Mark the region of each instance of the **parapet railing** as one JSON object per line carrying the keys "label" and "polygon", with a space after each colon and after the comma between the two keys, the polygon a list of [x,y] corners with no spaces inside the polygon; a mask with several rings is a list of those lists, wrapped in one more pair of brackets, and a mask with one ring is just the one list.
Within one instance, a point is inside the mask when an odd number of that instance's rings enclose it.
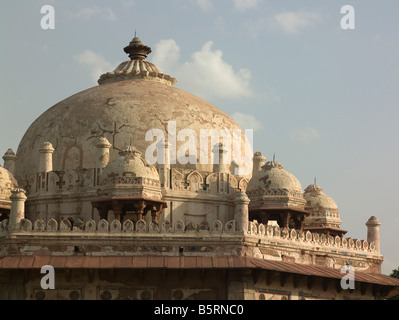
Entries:
{"label": "parapet railing", "polygon": [[[224,234],[228,235],[241,234],[245,233],[237,230],[236,221],[232,220],[224,224],[220,220],[216,220],[212,223],[203,223],[199,225],[194,222],[190,222],[186,223],[180,219],[172,224],[165,222],[160,224],[153,222],[148,223],[142,219],[134,223],[132,220],[127,220],[122,223],[118,220],[114,220],[110,223],[105,220],[96,221],[92,220],[85,222],[79,219],[70,220],[66,219],[59,223],[54,219],[49,220],[46,224],[44,220],[39,219],[34,222],[23,218],[13,230],[9,230],[8,220],[6,219],[0,223],[0,236],[5,235],[11,231],[21,233],[41,232],[54,233],[83,233],[110,234],[184,234],[194,235],[199,234],[220,235]],[[294,244],[310,246],[314,247],[337,248],[344,250],[360,252],[376,252],[375,242],[369,243],[365,240],[354,239],[315,233],[308,231],[300,231],[293,229],[281,228],[277,225],[264,225],[253,222],[249,222],[249,227],[246,235],[254,236],[272,241],[276,240]]]}

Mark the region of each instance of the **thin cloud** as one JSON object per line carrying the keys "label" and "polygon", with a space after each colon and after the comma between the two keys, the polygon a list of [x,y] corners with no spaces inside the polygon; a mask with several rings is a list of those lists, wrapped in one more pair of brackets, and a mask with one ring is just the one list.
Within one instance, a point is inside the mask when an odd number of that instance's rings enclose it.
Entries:
{"label": "thin cloud", "polygon": [[305,127],[307,128],[300,128],[295,130],[291,132],[291,139],[295,141],[303,143],[307,143],[320,138],[320,136],[319,132],[315,129],[310,127]]}
{"label": "thin cloud", "polygon": [[180,58],[180,48],[177,44],[174,39],[165,39],[167,40],[162,40],[157,43],[154,47],[154,51],[152,60],[164,73],[169,74],[174,72],[174,69],[177,63]]}
{"label": "thin cloud", "polygon": [[79,9],[79,11],[73,14],[73,17],[78,19],[87,20],[94,18],[94,17],[103,19],[108,20],[116,20],[116,16],[114,12],[111,8],[107,7],[106,8],[102,8],[95,6],[91,7],[87,7]]}
{"label": "thin cloud", "polygon": [[286,33],[291,34],[296,34],[303,30],[320,22],[322,19],[320,14],[313,12],[298,11],[300,12],[289,11],[291,12],[286,12],[275,15],[273,19],[274,24],[280,28]]}
{"label": "thin cloud", "polygon": [[302,32],[307,29],[317,25],[322,21],[322,15],[318,13],[314,12],[299,11],[297,12],[292,11],[280,13],[272,16],[263,17],[245,22],[245,25],[248,35],[253,38],[256,38],[268,32],[274,32],[278,30],[282,31],[287,34],[292,35],[296,35]]}
{"label": "thin cloud", "polygon": [[87,68],[90,72],[92,80],[96,83],[101,75],[107,72],[113,71],[115,68],[111,63],[107,61],[100,55],[90,50],[86,50],[80,54],[73,57],[78,63]]}
{"label": "thin cloud", "polygon": [[271,30],[272,26],[272,20],[269,18],[263,17],[258,19],[252,20],[250,20],[245,23],[245,27],[247,31],[247,34],[252,38],[256,38],[260,35],[264,34],[267,31]]}
{"label": "thin cloud", "polygon": [[243,10],[252,9],[256,8],[261,1],[262,0],[233,0],[234,8],[236,10]]}
{"label": "thin cloud", "polygon": [[135,1],[133,0],[123,0],[123,6],[127,8],[133,7],[135,5]]}
{"label": "thin cloud", "polygon": [[213,6],[213,5],[211,1],[209,0],[195,0],[195,4],[201,8],[202,10],[206,11],[214,7]]}
{"label": "thin cloud", "polygon": [[249,114],[245,114],[240,112],[235,112],[231,116],[236,123],[244,130],[245,129],[251,129],[255,131],[259,131],[262,127],[262,123],[258,121],[255,116]]}
{"label": "thin cloud", "polygon": [[244,68],[239,70],[234,70],[233,66],[223,60],[223,52],[220,50],[212,50],[213,42],[209,41],[205,43],[201,50],[193,53],[191,61],[183,63],[179,62],[180,56],[180,48],[174,40],[170,39],[160,41],[155,47],[153,61],[160,69],[174,77],[176,77],[178,81],[184,85],[184,89],[206,99],[213,98],[228,98],[232,99],[248,97],[253,95],[250,85],[251,74],[249,70]]}

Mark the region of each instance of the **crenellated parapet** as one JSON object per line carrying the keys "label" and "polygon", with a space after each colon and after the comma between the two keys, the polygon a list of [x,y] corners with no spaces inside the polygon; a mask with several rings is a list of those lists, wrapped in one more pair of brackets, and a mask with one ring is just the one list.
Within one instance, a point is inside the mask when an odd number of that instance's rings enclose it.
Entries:
{"label": "crenellated parapet", "polygon": [[139,220],[135,222],[129,219],[121,223],[119,220],[108,221],[103,219],[98,222],[94,220],[89,220],[85,222],[80,219],[66,219],[59,222],[53,218],[46,223],[43,219],[38,219],[33,222],[28,219],[22,219],[17,227],[13,230],[9,230],[9,220],[5,219],[0,224],[0,237],[5,235],[10,231],[21,233],[43,233],[50,234],[57,233],[59,234],[68,233],[103,234],[150,234],[216,234],[226,233],[231,234],[236,233],[236,224],[234,220],[228,222],[224,224],[220,220],[216,220],[211,224],[204,222],[200,224],[190,221],[186,223],[182,220],[178,220],[172,224],[165,222],[160,223],[150,222],[143,220]]}
{"label": "crenellated parapet", "polygon": [[338,249],[345,252],[344,250],[358,252],[378,254],[375,242],[369,242],[366,240],[355,239],[329,235],[309,232],[311,231],[299,231],[295,229],[281,228],[277,225],[276,226],[259,224],[250,221],[248,234],[259,237],[258,238],[272,241],[277,240],[288,245],[303,246],[303,248],[324,248],[333,250]]}

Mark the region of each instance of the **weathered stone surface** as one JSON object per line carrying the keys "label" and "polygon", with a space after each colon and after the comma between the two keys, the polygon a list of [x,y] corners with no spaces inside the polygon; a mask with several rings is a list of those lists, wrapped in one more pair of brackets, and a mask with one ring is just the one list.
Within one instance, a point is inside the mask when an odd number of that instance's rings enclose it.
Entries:
{"label": "weathered stone surface", "polygon": [[[309,186],[304,197],[300,181],[274,160],[264,164],[265,158],[260,152],[253,155],[253,178],[235,175],[235,163],[159,164],[152,166],[143,155],[154,140],[146,139],[147,133],[159,128],[171,144],[181,129],[192,129],[199,139],[202,130],[241,130],[231,118],[209,103],[174,87],[175,80],[144,59],[151,50],[135,37],[125,50],[133,60],[124,62],[114,71],[104,74],[99,81],[101,85],[78,93],[60,102],[40,116],[26,132],[18,148],[18,158],[10,151],[3,157],[11,173],[0,166],[0,203],[3,209],[0,224],[0,298],[51,299],[204,299],[306,299],[310,298],[347,299],[332,278],[323,276],[312,278],[299,272],[313,266],[323,267],[326,274],[336,272],[344,265],[353,265],[360,271],[380,273],[383,259],[379,252],[379,222],[374,216],[367,222],[368,240],[346,238],[325,232],[315,233],[302,228],[305,208],[312,212],[307,222],[339,229],[340,219],[337,204],[316,185]],[[57,270],[56,290],[39,290],[39,272],[13,272],[8,269],[35,270],[51,262]],[[23,199],[14,206],[10,221],[7,216],[10,192],[18,185],[13,175],[14,169],[19,182],[25,187],[28,198],[25,213]],[[371,287],[363,284],[348,298],[381,297]],[[208,154],[218,151],[221,158],[225,157],[226,141],[208,146]],[[287,208],[293,206],[303,213],[291,221]],[[243,135],[240,139],[242,153],[253,154]],[[282,218],[269,219],[267,208],[281,212]],[[176,134],[166,137],[173,129],[169,126],[171,119],[176,123]],[[250,207],[256,206],[259,216],[250,218]],[[186,141],[177,138],[176,152]],[[5,258],[22,258],[13,265]],[[267,268],[256,266],[267,260]],[[292,268],[289,272],[281,272],[283,267]],[[302,264],[302,268],[295,269],[295,264]],[[201,146],[197,143],[198,159]],[[223,147],[215,151],[214,146]]]}
{"label": "weathered stone surface", "polygon": [[[113,143],[110,152],[110,160],[118,156],[118,152],[128,145],[133,145],[143,152],[153,143],[145,140],[147,131],[153,129],[161,129],[167,137],[167,122],[172,119],[176,122],[176,128],[177,132],[183,129],[193,129],[199,138],[201,129],[240,129],[238,125],[226,114],[211,104],[182,90],[158,82],[135,80],[116,82],[94,87],[69,97],[48,110],[37,119],[27,131],[22,139],[18,149],[18,157],[16,165],[16,175],[21,178],[38,172],[39,158],[39,150],[43,141],[48,141],[54,144],[56,149],[53,154],[53,167],[54,171],[82,168],[95,168],[97,159],[97,149],[95,145],[100,137],[104,137]],[[199,164],[192,167],[198,170],[213,171],[212,164],[204,165]],[[177,142],[177,150],[184,143]],[[211,145],[208,152],[211,154]],[[198,142],[198,153],[200,147]]]}

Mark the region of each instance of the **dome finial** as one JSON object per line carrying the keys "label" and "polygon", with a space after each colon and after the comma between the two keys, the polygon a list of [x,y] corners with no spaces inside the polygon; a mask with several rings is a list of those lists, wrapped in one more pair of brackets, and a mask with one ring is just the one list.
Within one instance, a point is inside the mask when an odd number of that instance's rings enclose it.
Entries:
{"label": "dome finial", "polygon": [[151,48],[145,45],[144,44],[137,35],[136,31],[135,29],[135,34],[133,40],[130,42],[128,46],[124,48],[124,51],[128,54],[130,59],[133,60],[145,60],[148,54],[152,52]]}
{"label": "dome finial", "polygon": [[140,157],[142,153],[136,148],[130,145],[128,146],[127,146],[121,151],[119,153],[120,156],[135,156]]}

